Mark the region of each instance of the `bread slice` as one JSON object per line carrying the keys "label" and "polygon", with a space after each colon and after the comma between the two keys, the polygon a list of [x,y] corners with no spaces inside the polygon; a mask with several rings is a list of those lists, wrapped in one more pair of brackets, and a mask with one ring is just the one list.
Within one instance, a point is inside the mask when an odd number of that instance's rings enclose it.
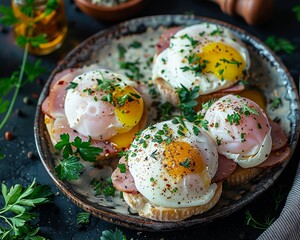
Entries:
{"label": "bread slice", "polygon": [[181,221],[194,215],[201,214],[209,210],[214,207],[220,198],[222,191],[222,181],[217,183],[218,186],[216,190],[215,194],[211,201],[206,204],[198,206],[193,207],[173,208],[159,207],[161,206],[154,205],[150,202],[143,196],[141,194],[137,194],[123,193],[124,198],[127,204],[135,211],[141,216],[147,218],[157,221],[165,221],[170,222]]}
{"label": "bread slice", "polygon": [[[158,89],[161,94],[163,101],[167,101],[171,103],[172,105],[177,106],[178,106],[180,102],[179,99],[178,95],[174,89],[168,82],[161,78],[158,78],[154,80],[154,82]],[[204,95],[200,95],[196,100],[197,100],[198,104],[195,108],[196,111],[200,111],[202,108],[202,104],[210,100],[217,99],[221,98],[222,97],[231,93],[230,91],[226,92],[217,92]]]}
{"label": "bread slice", "polygon": [[225,180],[229,187],[235,187],[240,186],[247,183],[251,180],[258,176],[263,170],[264,169],[256,167],[248,168],[243,168],[239,166],[237,166],[234,172]]}

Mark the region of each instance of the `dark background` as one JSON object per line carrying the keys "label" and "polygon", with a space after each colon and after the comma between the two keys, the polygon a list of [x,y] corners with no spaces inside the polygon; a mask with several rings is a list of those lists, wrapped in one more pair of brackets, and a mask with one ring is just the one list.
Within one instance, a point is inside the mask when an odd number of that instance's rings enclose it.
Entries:
{"label": "dark background", "polygon": [[[263,231],[246,225],[245,211],[249,209],[258,221],[263,222],[266,217],[278,217],[283,206],[286,197],[291,187],[297,166],[299,153],[299,146],[289,164],[275,184],[257,199],[250,204],[228,217],[184,231],[162,232],[151,233],[131,230],[108,223],[94,217],[91,218],[91,223],[84,227],[76,225],[76,214],[82,211],[58,190],[46,172],[38,156],[33,135],[33,123],[37,100],[44,83],[47,79],[47,74],[32,84],[28,85],[21,89],[13,113],[6,125],[0,132],[0,144],[1,152],[6,154],[6,158],[0,162],[0,180],[10,185],[17,183],[27,185],[34,177],[40,183],[49,185],[55,195],[53,203],[38,208],[40,216],[38,223],[42,235],[50,239],[81,239],[99,239],[103,230],[119,228],[125,233],[128,239],[219,239],[256,239]],[[217,5],[208,1],[194,0],[187,0],[183,1],[177,0],[152,0],[148,5],[138,16],[144,16],[162,14],[193,14],[222,20],[242,28],[264,41],[270,35],[287,39],[297,45],[297,51],[291,55],[281,52],[277,53],[291,73],[298,87],[298,82],[300,67],[300,25],[291,9],[296,5],[300,4],[300,0],[280,1],[275,1],[275,9],[273,17],[268,24],[258,27],[253,27],[246,24],[242,18],[233,18],[222,13]],[[44,66],[51,72],[59,61],[73,48],[88,37],[99,31],[114,24],[106,23],[95,20],[81,12],[76,7],[73,2],[68,0],[65,5],[69,28],[68,36],[61,48],[52,54],[42,57],[29,56],[29,61],[34,61],[41,58]],[[0,26],[0,77],[7,77],[21,65],[23,50],[15,45],[13,34],[10,28]],[[274,195],[284,196],[279,208],[275,211],[274,200]],[[5,140],[4,135],[6,131],[12,132],[14,138],[10,141]],[[1,0],[1,4],[10,5],[10,0]],[[29,98],[29,102],[23,98]]]}

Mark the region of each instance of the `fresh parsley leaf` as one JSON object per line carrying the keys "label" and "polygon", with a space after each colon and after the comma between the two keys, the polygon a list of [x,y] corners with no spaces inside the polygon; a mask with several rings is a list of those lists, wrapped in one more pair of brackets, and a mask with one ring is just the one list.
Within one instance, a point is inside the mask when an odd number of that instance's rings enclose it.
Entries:
{"label": "fresh parsley leaf", "polygon": [[64,158],[68,158],[69,156],[73,154],[72,146],[70,141],[70,137],[69,134],[65,133],[64,133],[60,135],[60,141],[55,145],[55,149],[62,151],[63,151],[63,156]]}
{"label": "fresh parsley leaf", "polygon": [[136,49],[141,47],[142,45],[140,42],[136,41],[132,42],[129,46],[131,48],[135,48]]}
{"label": "fresh parsley leaf", "polygon": [[91,139],[90,137],[88,142],[81,141],[83,140],[81,138],[77,136],[71,144],[76,148],[77,148],[74,154],[79,154],[82,159],[89,162],[94,162],[99,154],[103,152],[103,149],[98,147],[91,146]]}
{"label": "fresh parsley leaf", "polygon": [[45,14],[47,16],[51,14],[51,13],[57,9],[58,5],[58,0],[48,0],[46,5]]}
{"label": "fresh parsley leaf", "polygon": [[35,0],[26,0],[26,4],[23,4],[21,7],[21,12],[29,17],[33,17],[34,9],[34,4]]}
{"label": "fresh parsley leaf", "polygon": [[87,224],[89,223],[91,214],[88,212],[79,212],[76,217],[76,221],[77,225],[83,224]]}
{"label": "fresh parsley leaf", "polygon": [[17,184],[8,189],[8,187],[2,182],[2,195],[4,200],[4,204],[0,211],[0,218],[4,220],[8,224],[4,226],[0,224],[0,239],[46,239],[36,235],[40,228],[32,228],[28,223],[39,215],[31,211],[38,205],[43,204],[49,202],[49,198],[52,194],[47,186],[36,185],[36,183],[34,179],[31,184],[27,188],[23,188],[20,184]]}
{"label": "fresh parsley leaf", "polygon": [[16,40],[17,45],[21,46],[19,47],[23,47],[29,42],[28,38],[23,35],[18,35],[20,36],[17,36],[15,40]]}
{"label": "fresh parsley leaf", "polygon": [[0,99],[0,114],[5,113],[7,110],[9,106],[10,102],[8,100]]}
{"label": "fresh parsley leaf", "polygon": [[202,109],[208,110],[212,104],[217,100],[214,99],[212,99],[204,103],[202,103]]}
{"label": "fresh parsley leaf", "polygon": [[186,118],[186,119],[190,121],[194,121],[195,119],[196,113],[194,109],[194,107],[198,105],[198,102],[195,100],[198,98],[199,94],[200,87],[198,86],[195,87],[190,90],[188,89],[183,85],[182,84],[180,89],[179,87],[176,91],[178,95],[180,103],[179,102],[179,106],[178,106],[181,113],[181,116]]}
{"label": "fresh parsley leaf", "polygon": [[40,45],[41,44],[46,43],[48,42],[46,38],[48,36],[45,34],[40,34],[34,37],[28,38],[29,43],[33,46],[31,47],[39,47]]}
{"label": "fresh parsley leaf", "polygon": [[291,54],[296,50],[296,46],[292,43],[286,39],[282,38],[277,38],[274,36],[269,36],[265,41],[265,42],[270,48],[276,52],[281,52],[279,51],[287,52],[285,53]]}
{"label": "fresh parsley leaf", "polygon": [[100,238],[100,240],[126,240],[126,236],[124,235],[122,231],[117,228],[116,229],[115,231],[110,230],[106,230],[102,232],[102,234]]}
{"label": "fresh parsley leaf", "polygon": [[300,5],[296,5],[298,6],[294,6],[292,9],[292,10],[296,15],[298,21],[300,21]]}
{"label": "fresh parsley leaf", "polygon": [[58,165],[56,165],[55,170],[56,173],[60,180],[66,180],[70,181],[79,179],[80,174],[84,167],[80,162],[80,158],[75,156],[71,156],[65,159],[59,160],[58,161]]}
{"label": "fresh parsley leaf", "polygon": [[32,83],[35,80],[40,76],[47,71],[45,67],[41,66],[41,61],[39,58],[34,64],[26,62],[24,71],[26,76],[26,81],[22,84],[26,84],[28,82]]}
{"label": "fresh parsley leaf", "polygon": [[14,13],[12,8],[10,7],[2,6],[1,4],[0,9],[0,13],[3,15],[0,18],[0,23],[4,25],[9,26],[17,24],[19,21],[19,19],[15,17]]}

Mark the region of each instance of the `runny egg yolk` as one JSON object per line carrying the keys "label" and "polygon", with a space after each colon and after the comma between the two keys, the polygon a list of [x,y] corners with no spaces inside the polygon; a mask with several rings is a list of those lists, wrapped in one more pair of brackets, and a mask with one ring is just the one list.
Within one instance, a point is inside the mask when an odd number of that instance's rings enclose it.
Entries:
{"label": "runny egg yolk", "polygon": [[136,134],[142,127],[140,122],[143,114],[144,108],[144,103],[142,98],[136,90],[128,86],[124,88],[117,88],[113,93],[113,99],[115,106],[115,111],[118,119],[121,123],[122,127],[118,129],[118,134],[112,137],[110,140],[118,149],[127,148],[133,140]]}
{"label": "runny egg yolk", "polygon": [[205,187],[209,185],[211,181],[210,177],[206,171],[206,165],[201,155],[198,150],[186,142],[175,141],[165,145],[164,159],[163,162],[166,171],[174,180],[178,182],[184,177],[191,174],[196,174],[200,176]]}
{"label": "runny egg yolk", "polygon": [[135,126],[139,123],[142,117],[144,109],[144,103],[142,98],[138,92],[130,86],[126,86],[125,88],[117,88],[113,93],[113,100],[115,104],[115,111],[118,119],[122,125],[122,127],[117,131],[120,133],[128,132],[129,131]]}
{"label": "runny egg yolk", "polygon": [[243,72],[245,68],[245,62],[243,58],[239,52],[234,48],[230,46],[220,42],[212,42],[203,47],[202,51],[199,55],[200,59],[200,64],[203,64],[207,66],[201,71],[204,73],[211,73],[215,75],[219,79],[229,81],[235,81],[239,80],[243,78]]}

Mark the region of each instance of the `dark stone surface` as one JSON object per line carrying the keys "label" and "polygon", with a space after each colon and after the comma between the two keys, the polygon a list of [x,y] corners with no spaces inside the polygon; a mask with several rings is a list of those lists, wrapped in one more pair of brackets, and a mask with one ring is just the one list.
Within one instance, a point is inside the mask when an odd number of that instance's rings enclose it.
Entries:
{"label": "dark stone surface", "polygon": [[[282,192],[285,196],[291,187],[297,164],[300,151],[298,147],[286,169],[275,184],[261,196],[249,205],[230,216],[205,225],[183,231],[163,232],[143,232],[131,230],[116,226],[93,217],[90,224],[85,227],[76,226],[76,216],[81,210],[59,191],[51,180],[39,159],[34,142],[33,131],[34,114],[36,109],[37,98],[48,75],[46,75],[38,81],[21,89],[15,107],[18,111],[14,111],[5,127],[0,132],[0,145],[1,151],[8,156],[0,162],[0,180],[10,185],[17,183],[26,185],[36,178],[38,182],[50,185],[55,195],[53,203],[43,206],[38,209],[40,216],[38,224],[41,228],[41,234],[50,239],[56,240],[65,239],[99,239],[103,230],[119,228],[125,233],[128,239],[224,239],[256,239],[262,231],[246,225],[245,220],[245,212],[248,208],[257,219],[263,221],[266,216],[277,217],[280,213],[285,201],[280,204],[279,209],[275,210],[273,195]],[[277,1],[274,15],[270,23],[262,27],[250,27],[240,18],[232,18],[222,13],[217,5],[206,1],[196,0],[181,1],[177,0],[152,0],[146,9],[140,13],[140,16],[163,14],[173,14],[192,13],[196,15],[219,19],[240,27],[263,40],[270,35],[286,38],[298,46],[297,51],[291,55],[283,53],[278,54],[285,64],[298,84],[300,65],[300,24],[291,9],[300,2],[296,0],[286,1]],[[114,24],[99,22],[80,12],[71,1],[65,1],[69,28],[68,36],[63,46],[57,51],[49,55],[40,57],[50,73],[60,59],[80,42],[97,32]],[[12,31],[6,27],[1,27],[0,38],[0,77],[9,77],[11,72],[21,65],[23,50],[15,45]],[[10,131],[14,138],[10,141],[5,140],[5,131]],[[30,99],[29,104],[22,101],[26,96]],[[39,58],[30,55],[29,60],[34,61]],[[3,3],[8,5],[10,1],[4,0]]]}

